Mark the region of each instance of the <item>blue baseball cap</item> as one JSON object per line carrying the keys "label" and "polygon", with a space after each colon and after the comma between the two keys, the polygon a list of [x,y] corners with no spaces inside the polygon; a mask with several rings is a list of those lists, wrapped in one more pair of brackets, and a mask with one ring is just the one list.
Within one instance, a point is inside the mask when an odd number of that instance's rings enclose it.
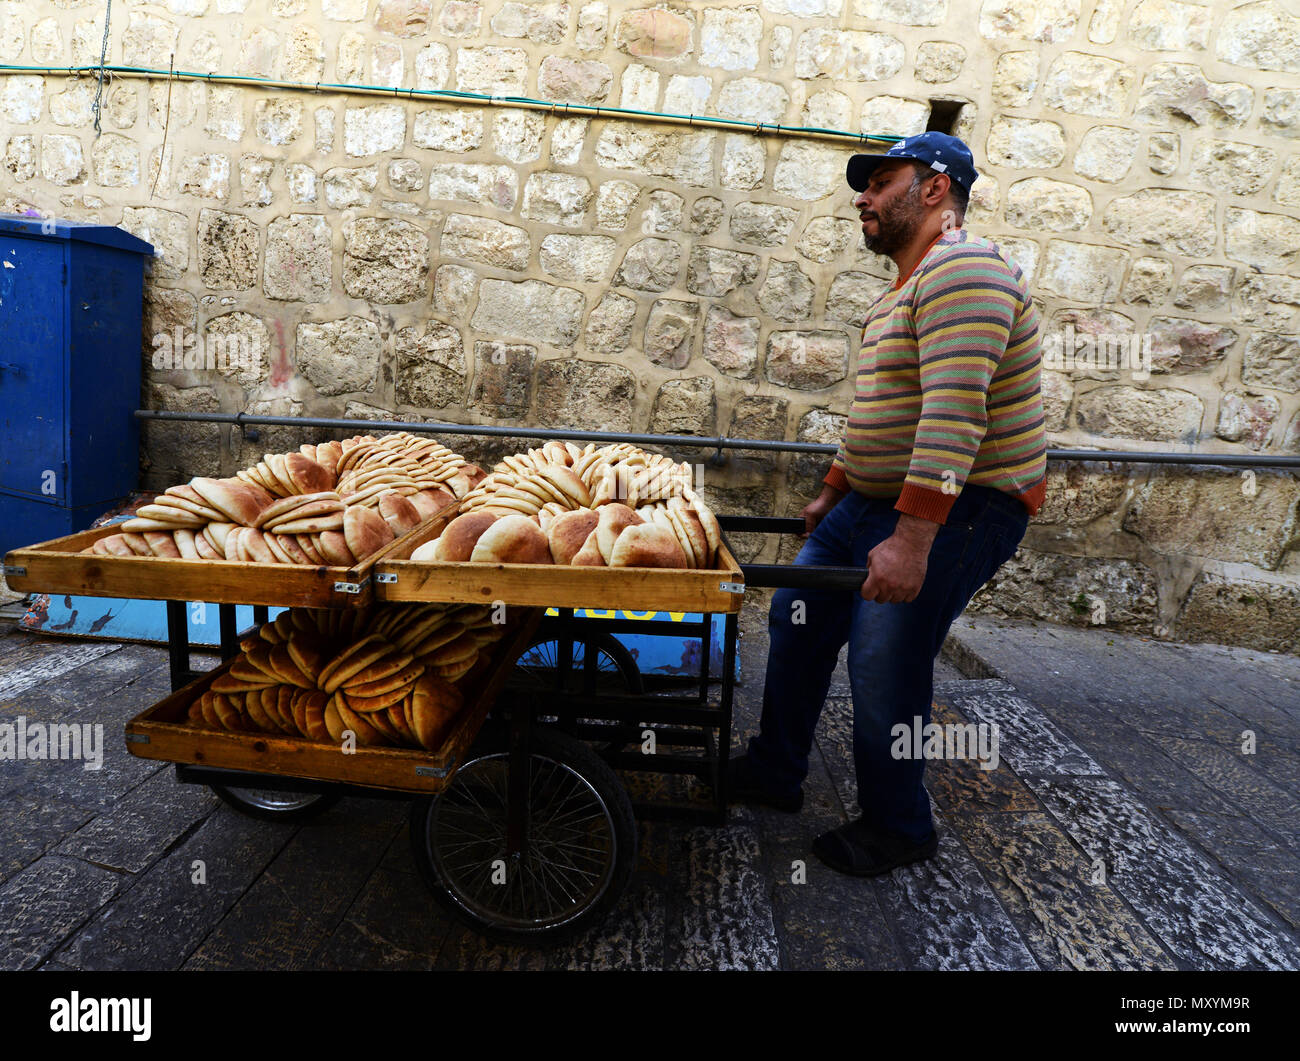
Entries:
{"label": "blue baseball cap", "polygon": [[881,163],[900,159],[916,161],[927,165],[937,172],[946,173],[954,183],[960,184],[969,194],[971,186],[978,178],[970,148],[959,138],[937,131],[928,131],[907,138],[894,144],[885,154],[856,154],[849,159],[846,175],[847,181],[856,192],[865,190],[871,175]]}

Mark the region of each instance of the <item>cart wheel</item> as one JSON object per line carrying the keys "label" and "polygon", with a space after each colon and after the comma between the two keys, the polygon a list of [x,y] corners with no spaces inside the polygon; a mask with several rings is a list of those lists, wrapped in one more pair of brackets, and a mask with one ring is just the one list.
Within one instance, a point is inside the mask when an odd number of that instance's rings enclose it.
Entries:
{"label": "cart wheel", "polygon": [[[635,659],[626,647],[609,633],[597,632],[573,642],[573,659],[570,679],[579,690],[583,679],[583,665],[588,650],[597,652],[597,691],[603,689],[638,694],[643,692],[642,678]],[[520,656],[514,673],[548,688],[554,688],[556,672],[559,666],[559,640],[552,636],[544,636],[531,644]]]}
{"label": "cart wheel", "polygon": [[523,853],[511,857],[506,848],[508,754],[503,734],[491,735],[459,770],[443,793],[412,802],[410,825],[412,851],[420,872],[441,906],[490,940],[548,946],[572,937],[604,918],[624,891],[637,859],[637,834],[630,800],[616,774],[584,744],[562,735],[534,730],[530,738],[526,839]]}
{"label": "cart wheel", "polygon": [[260,819],[280,822],[299,821],[313,818],[336,804],[341,798],[337,795],[315,792],[292,792],[211,785],[212,791],[225,802],[243,814]]}

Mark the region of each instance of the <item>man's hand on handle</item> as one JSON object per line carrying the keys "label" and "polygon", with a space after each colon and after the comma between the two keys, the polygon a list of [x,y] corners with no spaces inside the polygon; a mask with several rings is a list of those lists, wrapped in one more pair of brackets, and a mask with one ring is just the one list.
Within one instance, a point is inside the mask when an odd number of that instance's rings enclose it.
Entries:
{"label": "man's hand on handle", "polygon": [[816,499],[802,509],[800,514],[805,522],[805,531],[801,537],[806,538],[810,535],[825,516],[833,509],[840,499],[845,496],[845,492],[826,484]]}
{"label": "man's hand on handle", "polygon": [[884,603],[904,603],[912,601],[918,596],[923,585],[928,565],[928,555],[940,524],[901,512],[894,533],[870,551],[868,576],[860,591],[862,599]]}

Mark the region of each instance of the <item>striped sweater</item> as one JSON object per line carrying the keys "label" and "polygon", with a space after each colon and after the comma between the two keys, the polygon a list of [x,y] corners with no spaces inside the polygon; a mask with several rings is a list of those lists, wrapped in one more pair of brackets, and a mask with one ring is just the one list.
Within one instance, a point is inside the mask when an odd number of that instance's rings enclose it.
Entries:
{"label": "striped sweater", "polygon": [[856,370],[856,390],[844,437],[826,483],[877,498],[897,498],[897,510],[943,524],[965,482],[996,488],[1019,498],[1032,516],[1044,501],[1046,440],[1040,386],[1041,351],[1039,317],[1019,268],[1005,260],[994,243],[957,228],[940,235],[912,272],[879,297],[867,313]]}

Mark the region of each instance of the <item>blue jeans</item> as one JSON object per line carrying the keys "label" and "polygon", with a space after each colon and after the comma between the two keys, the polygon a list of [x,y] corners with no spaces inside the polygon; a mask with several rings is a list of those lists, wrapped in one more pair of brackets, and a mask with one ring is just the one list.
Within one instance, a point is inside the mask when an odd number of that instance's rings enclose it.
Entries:
{"label": "blue jeans", "polygon": [[[848,667],[854,710],[853,747],[860,806],[868,823],[920,843],[934,831],[928,795],[923,785],[924,760],[893,758],[891,727],[921,717],[923,726],[930,721],[934,661],[951,625],[975,593],[1015,551],[1027,528],[1028,512],[1017,499],[998,490],[966,484],[934,540],[919,597],[908,603],[872,603],[849,591],[778,590],[774,595],[769,615],[770,640],[760,731],[749,743],[749,756],[758,780],[773,793],[795,794],[807,774],[812,740],[841,648],[849,642]],[[795,562],[806,565],[867,567],[869,551],[892,534],[899,515],[892,500],[875,500],[851,491],[831,510],[806,541]]]}

